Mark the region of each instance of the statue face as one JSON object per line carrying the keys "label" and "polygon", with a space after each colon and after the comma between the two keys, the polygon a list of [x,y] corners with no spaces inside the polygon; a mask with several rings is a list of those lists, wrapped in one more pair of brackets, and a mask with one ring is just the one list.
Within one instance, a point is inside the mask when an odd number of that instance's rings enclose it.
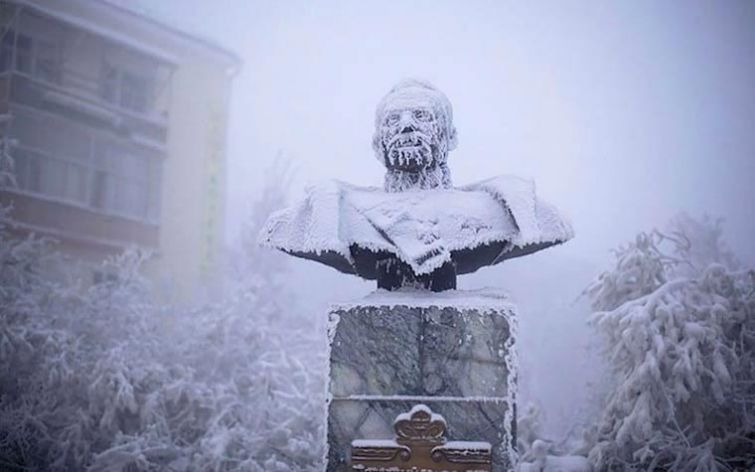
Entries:
{"label": "statue face", "polygon": [[421,97],[413,97],[413,100],[397,100],[384,108],[375,137],[378,152],[382,155],[382,160],[388,169],[409,172],[418,172],[444,161],[447,153],[447,140],[445,126],[435,109],[431,100],[426,100]]}
{"label": "statue face", "polygon": [[443,93],[427,82],[415,79],[405,79],[397,84],[382,98],[377,107],[375,117],[375,131],[372,141],[372,146],[376,156],[387,168],[384,183],[385,191],[394,192],[416,189],[448,188],[452,186],[450,172],[447,163],[448,153],[457,145],[457,134],[453,122],[453,110],[450,102]]}

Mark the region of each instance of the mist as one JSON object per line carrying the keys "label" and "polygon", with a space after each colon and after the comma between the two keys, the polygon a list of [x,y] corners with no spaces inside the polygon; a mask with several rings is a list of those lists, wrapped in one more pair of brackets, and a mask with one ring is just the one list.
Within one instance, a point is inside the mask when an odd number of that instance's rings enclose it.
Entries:
{"label": "mist", "polygon": [[[575,406],[587,401],[589,331],[578,298],[585,286],[610,263],[611,249],[631,239],[637,232],[659,227],[680,211],[724,218],[727,239],[734,250],[750,267],[755,259],[755,198],[750,188],[755,171],[755,6],[748,2],[537,2],[524,4],[512,2],[214,2],[166,0],[142,6],[177,25],[210,37],[240,54],[244,64],[234,83],[229,136],[227,233],[232,240],[271,162],[282,155],[293,160],[296,173],[289,193],[296,198],[308,182],[332,178],[363,185],[381,185],[384,170],[370,149],[376,102],[397,81],[406,77],[425,78],[445,92],[453,104],[460,146],[448,156],[454,183],[460,185],[504,173],[534,178],[539,193],[558,205],[571,219],[577,236],[565,245],[459,279],[463,288],[490,286],[506,289],[520,306],[520,350],[525,369],[524,396],[545,403],[547,431],[556,436],[564,431]],[[322,317],[329,302],[368,293],[373,285],[305,261],[293,261],[301,297],[300,310],[308,316]]]}
{"label": "mist", "polygon": [[360,184],[380,185],[383,170],[370,149],[375,104],[393,83],[404,77],[423,77],[444,90],[452,102],[461,143],[450,159],[455,183],[461,184],[502,172],[534,177],[540,191],[569,211],[580,236],[560,251],[602,261],[608,250],[638,229],[660,224],[679,210],[723,216],[733,245],[749,261],[755,256],[749,238],[753,233],[752,197],[746,191],[753,172],[755,143],[751,130],[755,109],[754,7],[749,2],[669,4],[646,2],[609,5],[597,2],[521,5],[492,2],[417,2],[401,6],[383,2],[268,3],[224,2],[222,8],[202,2],[162,2],[147,6],[173,22],[212,37],[241,55],[244,65],[234,84],[230,136],[229,224],[232,229],[262,174],[258,171],[282,151],[297,160],[300,181],[332,177]]}

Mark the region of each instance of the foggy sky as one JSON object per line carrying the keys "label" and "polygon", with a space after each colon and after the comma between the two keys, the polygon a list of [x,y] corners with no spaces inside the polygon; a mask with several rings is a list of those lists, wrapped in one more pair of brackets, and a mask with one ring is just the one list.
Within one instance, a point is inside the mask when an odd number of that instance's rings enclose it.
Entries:
{"label": "foggy sky", "polygon": [[370,149],[374,108],[380,97],[402,76],[425,77],[446,92],[454,105],[460,145],[449,158],[456,183],[465,183],[504,172],[534,177],[540,191],[572,216],[580,237],[570,245],[575,254],[602,254],[637,231],[661,223],[679,210],[725,216],[730,242],[749,260],[754,260],[755,200],[748,188],[755,174],[755,10],[753,2],[551,2],[519,4],[498,2],[278,2],[162,0],[144,6],[176,24],[211,37],[237,52],[245,64],[234,85],[229,146],[231,231],[264,166],[281,150],[298,160],[301,180],[333,177],[357,183],[381,185],[383,170]]}
{"label": "foggy sky", "polygon": [[[490,285],[507,287],[521,306],[523,362],[534,372],[523,387],[551,408],[551,430],[563,430],[572,397],[583,393],[578,351],[587,343],[588,333],[573,301],[585,284],[609,263],[610,249],[632,238],[639,231],[661,225],[679,211],[725,217],[728,241],[751,267],[755,262],[755,197],[750,187],[755,177],[755,1],[627,2],[518,2],[429,1],[255,2],[236,0],[141,0],[142,7],[178,26],[206,35],[238,53],[245,63],[234,84],[229,135],[228,229],[232,238],[263,178],[263,170],[280,151],[295,159],[298,170],[292,195],[300,194],[306,181],[333,177],[358,184],[382,185],[383,169],[370,149],[375,105],[392,84],[404,77],[426,78],[446,93],[453,105],[460,146],[448,156],[453,178],[458,185],[504,173],[533,177],[540,194],[570,216],[578,236],[565,245],[460,279],[462,287]],[[309,308],[313,310],[334,297],[364,293],[373,286],[309,263],[296,262]]]}

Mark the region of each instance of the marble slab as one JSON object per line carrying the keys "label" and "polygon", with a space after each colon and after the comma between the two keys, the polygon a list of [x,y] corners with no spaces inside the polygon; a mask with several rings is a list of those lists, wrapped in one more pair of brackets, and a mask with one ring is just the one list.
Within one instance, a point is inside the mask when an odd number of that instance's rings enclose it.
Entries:
{"label": "marble slab", "polygon": [[331,401],[328,412],[328,471],[347,471],[350,442],[355,439],[392,439],[394,418],[419,403],[424,403],[447,419],[449,440],[488,441],[493,445],[493,471],[508,471],[513,460],[510,445],[514,443],[515,406],[513,402],[516,372],[514,307],[496,292],[474,292],[454,291],[432,294],[424,292],[412,293],[380,291],[358,302],[335,305],[331,310],[330,382],[329,389]]}

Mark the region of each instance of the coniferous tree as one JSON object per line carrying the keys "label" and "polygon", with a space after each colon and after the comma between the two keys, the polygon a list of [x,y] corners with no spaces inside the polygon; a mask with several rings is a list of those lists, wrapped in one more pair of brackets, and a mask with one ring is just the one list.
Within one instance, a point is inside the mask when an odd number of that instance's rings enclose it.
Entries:
{"label": "coniferous tree", "polygon": [[589,456],[598,470],[676,470],[683,471],[744,470],[755,465],[755,271],[742,271],[722,239],[721,223],[708,219],[696,220],[686,215],[679,215],[667,230],[639,234],[634,242],[617,250],[615,267],[601,275],[586,291],[595,310],[591,322],[604,341],[606,358],[612,370],[613,384],[597,427],[596,442]]}

